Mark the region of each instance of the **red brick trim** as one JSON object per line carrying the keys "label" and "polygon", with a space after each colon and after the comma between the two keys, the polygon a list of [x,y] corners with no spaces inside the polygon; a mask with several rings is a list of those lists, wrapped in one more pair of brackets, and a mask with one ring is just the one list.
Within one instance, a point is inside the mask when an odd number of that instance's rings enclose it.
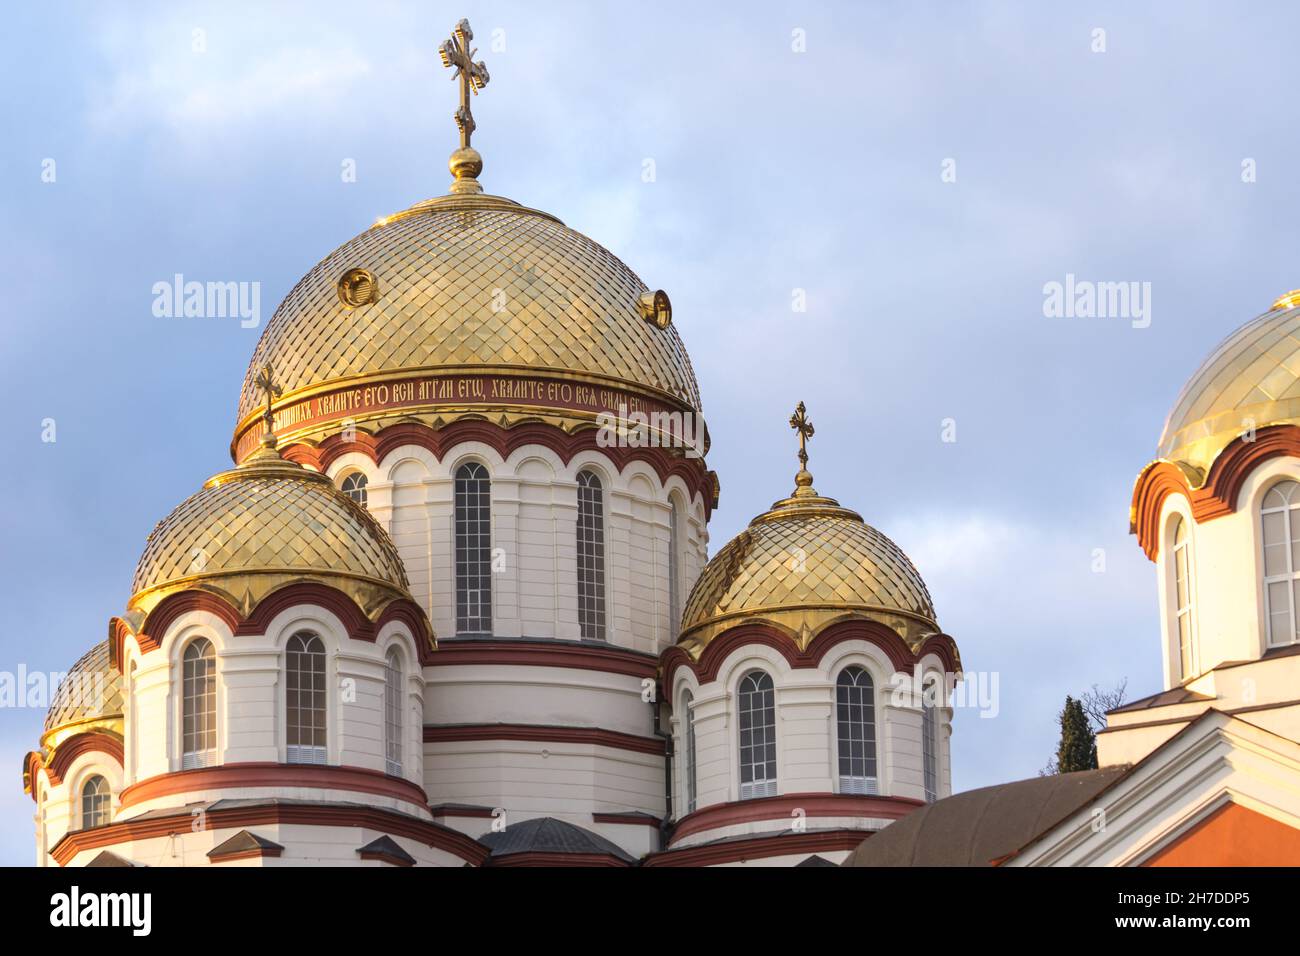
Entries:
{"label": "red brick trim", "polygon": [[502,724],[425,725],[423,737],[425,742],[449,742],[506,740],[545,743],[560,743],[601,746],[659,756],[665,754],[665,740],[655,737],[646,737],[598,728],[552,725]]}
{"label": "red brick trim", "polygon": [[618,825],[643,825],[657,830],[661,825],[661,819],[652,816],[635,813],[603,812],[592,812],[593,823],[598,823]]}
{"label": "red brick trim", "polygon": [[[208,810],[204,816],[208,830],[240,829],[258,826],[295,824],[340,827],[356,827],[411,839],[452,854],[473,865],[482,865],[488,857],[488,849],[465,834],[435,822],[421,820],[396,811],[379,808],[324,806],[305,804],[266,804],[253,806]],[[172,815],[122,821],[93,829],[69,832],[52,848],[51,854],[60,865],[66,866],[77,854],[86,850],[191,831],[193,818],[187,810]]]}
{"label": "red brick trim", "polygon": [[1252,442],[1240,436],[1222,450],[1212,464],[1201,488],[1191,488],[1186,475],[1178,466],[1164,460],[1151,463],[1139,476],[1135,484],[1131,510],[1131,528],[1148,558],[1154,561],[1158,557],[1160,541],[1159,516],[1165,500],[1171,494],[1182,494],[1188,499],[1194,521],[1201,523],[1235,512],[1240,493],[1251,473],[1261,464],[1276,457],[1300,457],[1300,427],[1293,425],[1279,425],[1258,429]]}
{"label": "red brick trim", "polygon": [[917,660],[931,652],[938,654],[948,670],[955,673],[960,670],[960,659],[955,642],[948,634],[930,635],[915,655],[896,631],[881,623],[863,619],[839,621],[827,627],[812,640],[805,651],[800,651],[795,641],[772,625],[762,622],[741,623],[710,641],[696,661],[678,645],[668,649],[660,656],[664,689],[672,688],[677,668],[688,667],[694,672],[700,685],[716,680],[726,658],[740,648],[757,644],[770,647],[779,652],[793,669],[817,667],[832,648],[847,641],[864,640],[884,650],[896,672],[911,675]]}
{"label": "red brick trim", "polygon": [[340,431],[315,446],[294,443],[283,451],[285,457],[325,472],[344,454],[361,453],[377,464],[395,449],[404,445],[413,445],[426,449],[439,461],[458,444],[474,441],[488,445],[504,458],[525,445],[540,445],[552,451],[567,465],[578,452],[593,450],[607,457],[620,471],[635,460],[650,464],[664,484],[674,475],[681,477],[692,497],[701,495],[708,517],[715,506],[713,481],[702,459],[687,458],[666,448],[646,448],[600,447],[597,443],[598,428],[583,428],[570,435],[560,428],[539,422],[526,422],[506,429],[485,420],[461,419],[438,430],[419,422],[403,422],[386,427],[371,435],[358,430],[353,441],[345,442]]}
{"label": "red brick trim", "polygon": [[567,668],[625,675],[641,679],[654,678],[658,664],[654,657],[621,648],[574,642],[488,640],[471,638],[442,640],[427,666],[508,665]]}
{"label": "red brick trim", "polygon": [[485,865],[491,867],[537,867],[558,868],[627,867],[636,865],[611,854],[572,854],[529,851],[491,857]]}
{"label": "red brick trim", "polygon": [[73,762],[80,756],[87,753],[98,752],[106,754],[121,767],[124,759],[123,742],[117,735],[99,730],[74,735],[61,743],[55,749],[53,759],[45,768],[51,785],[59,785]]}
{"label": "red brick trim", "polygon": [[412,782],[376,771],[357,767],[294,765],[265,762],[243,762],[212,767],[183,770],[147,778],[123,789],[120,795],[120,806],[124,808],[161,797],[219,789],[285,787],[342,790],[392,798],[427,808],[427,798],[423,789]]}
{"label": "red brick trim", "polygon": [[[421,665],[433,659],[434,636],[423,612],[411,599],[398,598],[388,604],[376,622],[371,622],[353,600],[340,590],[318,582],[303,581],[281,587],[264,597],[245,618],[228,602],[210,592],[194,589],[184,591],[168,596],[147,616],[136,639],[142,653],[149,653],[161,647],[161,637],[181,615],[195,610],[208,612],[218,616],[235,635],[262,634],[277,614],[291,607],[310,604],[323,607],[338,616],[351,639],[374,643],[380,629],[390,621],[399,620],[408,627],[419,651]],[[123,646],[130,630],[124,626],[114,628],[112,636],[116,643],[113,656],[120,673],[124,662]]]}
{"label": "red brick trim", "polygon": [[871,831],[837,829],[832,830],[760,836],[663,851],[646,857],[641,864],[648,867],[701,867],[756,860],[780,856],[797,855],[853,850],[872,835]]}
{"label": "red brick trim", "polygon": [[925,804],[920,800],[900,797],[815,793],[781,795],[729,802],[701,808],[682,818],[677,824],[670,839],[670,846],[689,835],[735,825],[777,819],[791,820],[795,811],[802,811],[804,818],[844,817],[875,818],[898,820]]}

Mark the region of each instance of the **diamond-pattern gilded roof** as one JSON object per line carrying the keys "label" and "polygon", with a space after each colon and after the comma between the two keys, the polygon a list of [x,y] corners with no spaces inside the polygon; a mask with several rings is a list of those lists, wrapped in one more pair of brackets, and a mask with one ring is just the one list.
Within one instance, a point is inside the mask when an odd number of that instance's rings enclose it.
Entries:
{"label": "diamond-pattern gilded roof", "polygon": [[933,624],[935,615],[928,589],[910,560],[891,540],[846,509],[779,507],[757,518],[709,562],[689,596],[681,631],[687,632],[724,615],[808,606],[897,610],[920,616]]}
{"label": "diamond-pattern gilded roof", "polygon": [[1159,444],[1159,457],[1188,463],[1204,472],[1221,451],[1253,423],[1257,427],[1288,422],[1300,423],[1300,308],[1274,309],[1248,322],[1225,338],[1184,386],[1166,422]]}
{"label": "diamond-pattern gilded roof", "polygon": [[[648,287],[610,251],[550,217],[498,198],[481,196],[421,204],[370,229],[338,248],[313,268],[284,299],[267,326],[253,356],[240,399],[239,422],[259,407],[260,397],[252,382],[258,370],[269,361],[286,393],[336,380],[398,370],[446,366],[521,367],[595,374],[666,391],[699,410],[698,387],[687,354],[674,326],[661,330],[641,317],[636,299]],[[378,278],[378,301],[347,309],[339,299],[338,280],[353,268],[367,269]]]}
{"label": "diamond-pattern gilded roof", "polygon": [[183,579],[267,571],[339,574],[376,579],[404,592],[408,587],[403,563],[389,537],[367,511],[338,490],[323,476],[277,458],[274,464],[251,464],[216,476],[164,519],[150,536],[135,573],[133,595]]}
{"label": "diamond-pattern gilded roof", "polygon": [[111,666],[109,644],[105,641],[96,645],[79,659],[68,672],[56,690],[47,713],[44,726],[46,731],[84,720],[122,715],[122,678],[116,668]]}

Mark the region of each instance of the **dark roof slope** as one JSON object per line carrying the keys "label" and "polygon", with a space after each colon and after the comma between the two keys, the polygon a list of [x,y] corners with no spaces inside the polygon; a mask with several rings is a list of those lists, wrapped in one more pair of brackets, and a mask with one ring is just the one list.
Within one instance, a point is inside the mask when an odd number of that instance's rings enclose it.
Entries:
{"label": "dark roof slope", "polygon": [[1096,770],[1033,778],[956,794],[917,810],[866,839],[844,862],[842,866],[986,866],[1016,851],[1087,803],[1128,771],[1127,765]]}
{"label": "dark roof slope", "polygon": [[588,830],[554,818],[543,817],[510,824],[501,831],[486,834],[478,841],[490,848],[492,858],[521,853],[578,854],[610,855],[631,864],[636,860],[612,842]]}

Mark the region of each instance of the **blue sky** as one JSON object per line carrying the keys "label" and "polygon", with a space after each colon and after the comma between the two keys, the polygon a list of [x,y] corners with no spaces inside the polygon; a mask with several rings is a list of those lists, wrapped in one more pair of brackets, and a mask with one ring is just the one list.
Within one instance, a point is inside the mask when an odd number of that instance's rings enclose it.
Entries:
{"label": "blue sky", "polygon": [[[1,300],[0,393],[12,507],[0,512],[0,670],[65,670],[124,607],[135,562],[152,525],[224,464],[242,377],[260,331],[226,319],[156,319],[151,287],[172,278],[261,282],[263,319],[315,261],[383,215],[445,190],[456,94],[435,50],[459,16],[470,17],[493,80],[475,105],[485,188],[550,212],[614,250],[652,286],[667,289],[700,382],[724,495],[710,527],[714,551],[791,485],[795,447],[785,419],[802,399],[817,427],[811,462],[819,490],[855,508],[913,556],[969,669],[1000,674],[1000,716],[957,715],[953,780],[959,790],[1035,774],[1055,747],[1054,717],[1064,695],[1127,677],[1134,697],[1159,689],[1154,572],[1127,531],[1129,493],[1181,385],[1218,340],[1300,282],[1293,263],[1299,129],[1293,121],[1293,42],[1300,14],[1282,4],[927,4],[805,3],[574,5],[460,2],[456,4],[26,4],[8,12],[1,94],[0,239],[9,267]],[[0,864],[32,859],[32,803],[20,791],[20,756],[38,741],[41,712],[5,708],[0,728]],[[1066,278],[1152,283],[1149,328],[1122,319],[1044,318],[1043,285]],[[43,419],[56,419],[57,443],[41,442]],[[957,442],[940,441],[943,419],[955,419]],[[345,159],[356,160],[357,182],[341,181]],[[792,311],[794,289],[806,291],[807,312]],[[1242,161],[1254,160],[1257,181],[1242,182]],[[1105,573],[1092,571],[1095,548],[1105,549]],[[56,181],[42,182],[44,160],[55,160]]]}

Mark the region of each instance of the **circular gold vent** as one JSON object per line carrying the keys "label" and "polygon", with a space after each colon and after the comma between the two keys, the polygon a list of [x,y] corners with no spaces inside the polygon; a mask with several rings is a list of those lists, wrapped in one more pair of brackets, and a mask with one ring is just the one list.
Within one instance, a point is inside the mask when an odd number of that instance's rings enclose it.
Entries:
{"label": "circular gold vent", "polygon": [[376,302],[379,297],[378,279],[370,272],[362,268],[353,268],[344,273],[338,282],[338,297],[345,307],[353,308]]}

